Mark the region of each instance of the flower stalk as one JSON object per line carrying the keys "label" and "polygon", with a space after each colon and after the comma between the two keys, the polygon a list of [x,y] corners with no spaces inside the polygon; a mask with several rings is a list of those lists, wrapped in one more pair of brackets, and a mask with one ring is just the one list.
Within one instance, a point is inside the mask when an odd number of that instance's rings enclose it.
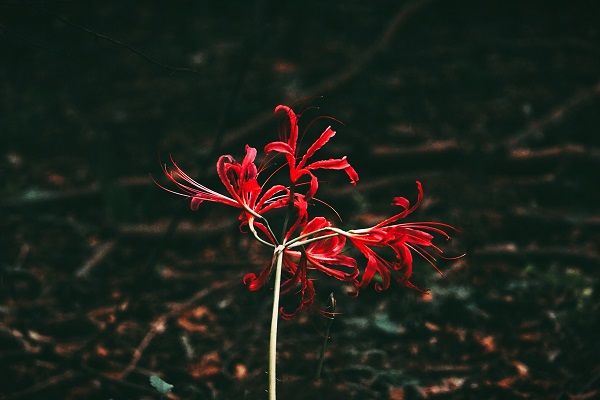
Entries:
{"label": "flower stalk", "polygon": [[269,400],[276,400],[276,373],[277,339],[278,325],[281,276],[283,257],[285,245],[281,245],[274,250],[275,266],[275,276],[272,313],[271,322],[269,346]]}

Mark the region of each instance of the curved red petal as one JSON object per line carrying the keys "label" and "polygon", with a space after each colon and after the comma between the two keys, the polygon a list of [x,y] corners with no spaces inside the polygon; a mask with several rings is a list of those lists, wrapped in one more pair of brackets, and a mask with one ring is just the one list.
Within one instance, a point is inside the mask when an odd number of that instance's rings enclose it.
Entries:
{"label": "curved red petal", "polygon": [[367,264],[361,277],[361,280],[358,286],[360,288],[366,287],[370,283],[374,276],[377,271],[377,261],[374,253],[371,249],[364,245],[358,240],[350,238],[352,242],[355,246],[363,255],[367,260]]}
{"label": "curved red petal", "polygon": [[191,200],[190,205],[191,209],[195,211],[198,209],[200,205],[204,200],[198,196],[194,196]]}
{"label": "curved red petal", "polygon": [[337,133],[330,128],[332,127],[328,127],[321,135],[308,149],[305,154],[302,158],[298,165],[298,168],[302,168],[305,165],[309,158],[313,156],[315,152],[322,148],[329,140],[331,138]]}
{"label": "curved red petal", "polygon": [[357,173],[354,169],[348,162],[346,155],[341,159],[332,159],[317,161],[306,166],[305,168],[310,169],[308,170],[319,169],[344,170],[351,180],[351,184],[355,185],[359,178]]}
{"label": "curved red petal", "polygon": [[248,286],[249,291],[255,291],[261,288],[267,281],[270,275],[272,267],[269,263],[261,272],[258,277],[253,273],[249,273],[245,275],[243,279],[243,283]]}
{"label": "curved red petal", "polygon": [[[272,152],[277,152],[283,154],[286,158],[290,171],[290,176],[292,177],[296,170],[295,149],[285,142],[278,141],[276,142],[272,142],[267,144],[264,149],[265,154],[267,155]],[[295,182],[293,178],[291,179]]]}
{"label": "curved red petal", "polygon": [[401,206],[405,209],[401,212],[379,223],[374,227],[381,227],[387,225],[405,217],[415,211],[418,207],[422,201],[423,197],[423,191],[422,186],[420,181],[416,181],[418,189],[418,197],[416,202],[413,206],[409,208],[410,202],[403,197],[399,197],[395,198],[392,204]]}
{"label": "curved red petal", "polygon": [[242,204],[242,200],[239,195],[237,191],[233,186],[229,178],[227,173],[229,169],[233,166],[239,165],[232,156],[228,155],[224,155],[218,158],[217,165],[217,173],[221,181],[227,190],[235,200]]}
{"label": "curved red petal", "polygon": [[292,154],[293,155],[295,151],[298,137],[298,129],[297,116],[291,108],[287,106],[283,105],[279,105],[275,108],[274,113],[276,113],[282,110],[287,113],[288,117],[290,121],[290,136],[287,142],[292,149],[293,149]]}
{"label": "curved red petal", "polygon": [[317,230],[321,228],[331,226],[331,224],[324,217],[320,216],[318,216],[309,221],[304,228],[301,233],[302,234],[306,234]]}
{"label": "curved red petal", "polygon": [[271,142],[266,145],[265,146],[264,151],[267,155],[268,154],[273,151],[278,152],[284,154],[294,155],[294,149],[287,143],[279,141],[274,141],[276,142]]}
{"label": "curved red petal", "polygon": [[242,172],[240,178],[245,181],[256,179],[258,174],[258,171],[254,163],[257,153],[257,149],[246,144],[246,154],[242,162],[241,167]]}

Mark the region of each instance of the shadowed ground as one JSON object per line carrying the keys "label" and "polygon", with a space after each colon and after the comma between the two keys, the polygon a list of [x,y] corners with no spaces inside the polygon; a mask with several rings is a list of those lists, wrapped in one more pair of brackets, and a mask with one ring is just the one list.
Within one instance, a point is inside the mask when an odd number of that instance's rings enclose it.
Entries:
{"label": "shadowed ground", "polygon": [[[109,4],[85,1],[0,2],[0,399],[148,399],[161,397],[147,382],[153,373],[174,385],[171,399],[265,399],[270,291],[248,292],[241,279],[246,273],[259,271],[270,258],[237,228],[237,210],[207,203],[194,213],[185,200],[158,189],[148,174],[165,185],[160,166],[172,154],[182,168],[209,187],[222,190],[213,170],[217,156],[228,153],[241,160],[246,143],[261,149],[276,136],[279,119],[271,114],[277,104],[320,107],[306,112],[304,122],[325,114],[343,122],[320,158],[347,156],[361,177],[355,189],[342,174],[322,174],[320,197],[344,216],[341,225],[353,228],[393,214],[392,197],[416,198],[416,180],[422,181],[426,199],[410,221],[444,221],[461,230],[444,248],[446,256],[468,254],[456,262],[440,260],[441,278],[425,261],[416,261],[413,282],[431,290],[427,295],[394,285],[382,294],[366,288],[356,299],[345,295],[347,289],[321,275],[315,283],[321,305],[333,291],[338,305],[320,382],[312,381],[327,321],[314,313],[280,324],[278,363],[281,399],[590,399],[600,395],[600,348],[598,344],[600,204],[598,169],[600,165],[600,9],[585,2],[413,2],[252,2],[237,6],[188,1],[173,7],[161,2]],[[308,130],[305,145],[321,132]],[[282,298],[289,308],[296,299]]]}

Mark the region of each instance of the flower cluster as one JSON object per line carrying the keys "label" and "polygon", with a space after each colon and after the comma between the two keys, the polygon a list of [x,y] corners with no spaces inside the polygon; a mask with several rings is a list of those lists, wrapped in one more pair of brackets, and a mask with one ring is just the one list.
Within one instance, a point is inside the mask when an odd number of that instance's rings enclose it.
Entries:
{"label": "flower cluster", "polygon": [[[308,206],[314,199],[320,185],[314,171],[321,169],[345,171],[354,186],[359,179],[358,174],[345,158],[312,161],[313,156],[337,133],[328,126],[302,155],[299,148],[298,115],[289,107],[282,105],[275,108],[275,112],[284,111],[289,121],[289,129],[285,129],[280,140],[267,144],[264,149],[265,157],[279,154],[285,156],[287,184],[274,184],[267,187],[268,178],[259,184],[260,169],[255,164],[257,150],[247,145],[241,164],[229,155],[220,156],[216,164],[217,173],[228,194],[216,192],[193,180],[171,159],[172,169],[163,166],[164,173],[179,190],[164,189],[190,199],[190,207],[196,211],[204,201],[217,202],[241,209],[240,221],[242,226],[247,226],[258,241],[274,249],[273,259],[257,274],[248,272],[242,280],[250,290],[258,290],[270,281],[277,256],[281,256],[281,271],[283,278],[279,287],[282,293],[295,292],[300,295],[299,305],[293,313],[280,312],[284,319],[294,318],[301,310],[314,306],[315,290],[311,276],[315,270],[348,284],[355,289],[350,293],[357,295],[359,290],[366,287],[376,278],[375,289],[380,291],[389,288],[392,279],[405,286],[421,290],[409,281],[412,273],[414,254],[423,257],[437,270],[434,253],[442,252],[433,242],[436,235],[449,239],[448,230],[454,230],[452,226],[437,222],[398,222],[413,212],[421,203],[423,196],[422,184],[417,181],[418,199],[413,205],[404,197],[394,197],[392,204],[401,208],[400,212],[369,228],[345,230],[336,227],[328,220],[321,216],[310,218]],[[285,209],[288,215],[281,238],[275,235],[267,219],[269,212],[276,209]],[[359,257],[362,266],[357,258],[342,254],[349,244],[364,257]],[[393,257],[385,257],[381,255],[384,248],[392,250]],[[288,218],[293,219],[288,227]]]}

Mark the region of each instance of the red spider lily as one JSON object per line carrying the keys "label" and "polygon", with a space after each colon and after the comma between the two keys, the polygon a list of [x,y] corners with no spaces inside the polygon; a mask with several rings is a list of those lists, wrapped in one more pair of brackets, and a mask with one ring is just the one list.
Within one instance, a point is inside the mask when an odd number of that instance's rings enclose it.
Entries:
{"label": "red spider lily", "polygon": [[241,164],[230,155],[224,155],[219,158],[216,165],[217,173],[230,196],[219,193],[197,182],[189,176],[171,159],[175,171],[170,170],[163,165],[164,174],[184,193],[177,192],[158,185],[165,190],[191,199],[190,206],[192,210],[197,210],[203,201],[219,202],[234,207],[245,210],[240,218],[245,223],[254,218],[259,217],[268,210],[286,206],[289,193],[289,189],[281,185],[275,185],[268,189],[261,197],[262,187],[257,183],[258,171],[254,163],[257,153],[256,149],[247,145],[245,156]]}
{"label": "red spider lily", "polygon": [[308,149],[306,153],[297,164],[298,150],[297,146],[298,138],[298,117],[290,107],[284,105],[280,105],[275,108],[275,113],[281,110],[286,112],[290,120],[290,134],[286,141],[277,141],[269,143],[265,147],[265,153],[268,154],[274,151],[283,154],[286,158],[290,172],[290,180],[292,185],[297,184],[300,178],[305,175],[308,175],[310,179],[310,185],[306,195],[306,199],[311,199],[314,195],[318,188],[318,182],[316,177],[311,171],[317,169],[344,170],[350,178],[352,184],[355,185],[359,178],[357,172],[351,167],[346,158],[322,160],[307,164],[309,159],[320,149],[337,133],[328,127],[320,136]]}
{"label": "red spider lily", "polygon": [[[422,184],[417,181],[419,192],[417,202],[410,208],[410,203],[406,198],[400,197],[395,198],[392,204],[402,207],[403,211],[385,220],[371,228],[349,231],[348,236],[352,243],[367,258],[367,264],[357,288],[365,288],[378,272],[383,282],[374,284],[377,291],[388,289],[392,277],[400,284],[423,291],[409,281],[413,267],[413,252],[421,256],[439,272],[441,273],[435,265],[435,258],[428,249],[433,249],[435,253],[442,254],[441,249],[433,244],[434,233],[450,240],[449,234],[444,229],[456,229],[449,225],[436,222],[421,222],[405,223],[390,225],[400,219],[404,218],[415,210],[421,203],[423,196]],[[392,249],[395,255],[395,260],[388,261],[376,252],[373,247],[386,247]]]}
{"label": "red spider lily", "polygon": [[[338,280],[348,282],[354,286],[358,285],[356,279],[359,273],[355,259],[340,254],[346,245],[346,238],[340,235],[334,236],[328,235],[328,237],[313,241],[305,246],[303,250],[299,251],[288,249],[284,249],[283,270],[288,277],[281,285],[281,293],[287,293],[299,287],[300,303],[296,310],[292,313],[286,313],[280,309],[281,316],[285,319],[294,319],[299,312],[306,308],[313,306],[315,293],[313,282],[308,276],[308,270],[317,270]],[[254,273],[247,274],[244,278],[244,283],[252,290],[258,290],[266,283],[271,273],[272,262],[262,270],[258,277]],[[300,235],[309,235],[313,232],[331,227],[331,223],[323,217],[316,217],[306,224]],[[324,236],[326,231],[313,236],[314,240],[320,236]],[[348,271],[341,270],[342,267]]]}
{"label": "red spider lily", "polygon": [[[344,250],[346,242],[346,237],[338,235],[324,238],[320,240],[316,240],[306,245],[303,252],[307,259],[309,269],[315,269],[339,280],[351,282],[357,277],[359,273],[356,261],[351,257],[339,254]],[[299,236],[305,236],[322,229],[332,227],[331,223],[323,217],[315,217],[306,225]],[[333,266],[342,266],[350,268],[350,272],[344,272],[331,267]],[[290,250],[289,254],[293,256],[300,256],[301,252]],[[313,236],[314,239],[324,236],[327,232],[324,232]]]}
{"label": "red spider lily", "polygon": [[[298,307],[291,313],[285,313],[281,307],[278,312],[285,319],[293,319],[300,311],[314,306],[315,290],[310,274],[315,270],[341,281],[351,284],[356,290],[352,294],[358,294],[359,289],[368,286],[377,273],[382,280],[374,285],[377,291],[388,289],[392,279],[403,285],[421,290],[409,281],[413,268],[413,252],[422,257],[436,269],[434,253],[442,254],[441,249],[433,243],[435,236],[450,237],[446,231],[454,229],[451,225],[435,222],[419,222],[397,223],[417,209],[423,198],[422,184],[417,181],[418,195],[416,203],[411,206],[410,201],[402,196],[394,198],[392,204],[401,207],[401,211],[370,228],[345,231],[334,227],[323,217],[317,217],[309,220],[308,205],[318,190],[318,181],[313,171],[317,169],[343,170],[349,177],[354,186],[358,180],[358,174],[345,158],[308,162],[336,133],[329,126],[302,156],[298,156],[298,117],[290,107],[279,105],[274,112],[285,111],[290,123],[289,137],[265,145],[265,154],[275,152],[285,156],[289,170],[289,186],[277,184],[266,188],[258,183],[259,170],[255,164],[257,153],[255,148],[246,145],[244,158],[240,164],[230,155],[221,155],[216,165],[217,173],[227,192],[222,194],[207,188],[190,177],[172,160],[173,171],[163,165],[163,171],[181,192],[160,187],[168,191],[188,198],[192,209],[197,210],[204,201],[218,202],[241,209],[241,227],[248,226],[257,240],[274,249],[273,259],[257,274],[247,273],[242,280],[252,292],[261,288],[269,281],[274,268],[281,268],[282,274],[276,274],[276,283],[283,275],[283,281],[279,284],[280,294],[294,292],[301,298]],[[279,238],[275,236],[265,216],[268,211],[288,207],[283,237]],[[342,254],[348,239],[367,260],[361,275],[356,259]],[[381,255],[381,250],[391,249],[394,256],[387,258]],[[297,193],[297,186],[308,184],[307,193]],[[288,218],[296,218],[288,228]],[[308,182],[301,180],[306,175]]]}

